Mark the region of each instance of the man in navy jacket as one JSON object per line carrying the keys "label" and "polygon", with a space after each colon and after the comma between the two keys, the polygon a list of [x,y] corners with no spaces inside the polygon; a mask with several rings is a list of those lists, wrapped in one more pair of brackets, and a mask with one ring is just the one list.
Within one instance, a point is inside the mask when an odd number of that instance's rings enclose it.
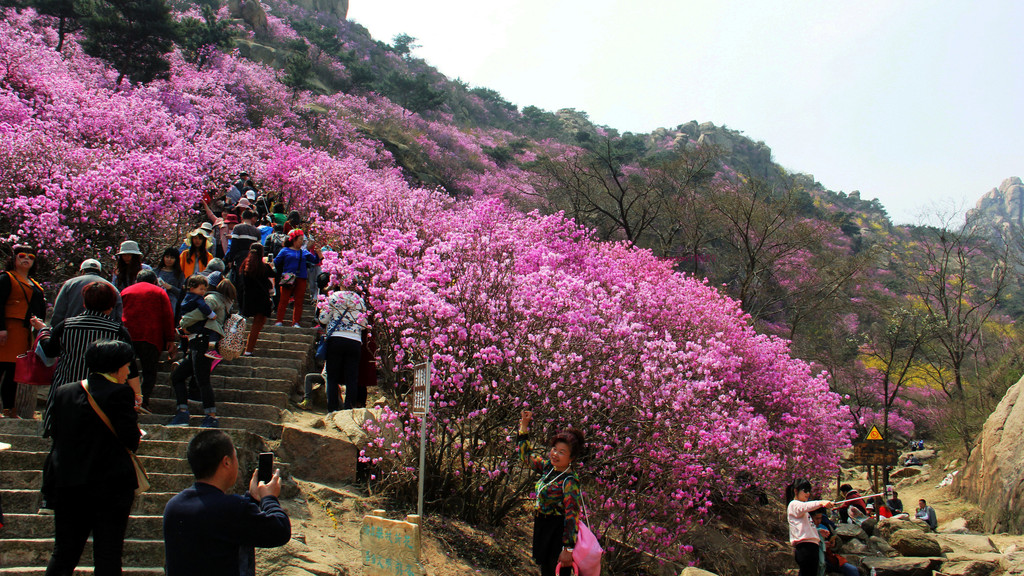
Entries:
{"label": "man in navy jacket", "polygon": [[237,454],[229,436],[222,431],[210,429],[198,433],[189,444],[187,458],[196,480],[195,484],[176,495],[168,503],[164,512],[165,567],[167,576],[255,576],[255,547],[275,547],[285,545],[290,538],[290,520],[278,502],[281,486],[279,471],[275,471],[270,483],[258,482],[256,472],[252,477],[247,495],[232,495],[227,493],[235,484],[238,474]]}

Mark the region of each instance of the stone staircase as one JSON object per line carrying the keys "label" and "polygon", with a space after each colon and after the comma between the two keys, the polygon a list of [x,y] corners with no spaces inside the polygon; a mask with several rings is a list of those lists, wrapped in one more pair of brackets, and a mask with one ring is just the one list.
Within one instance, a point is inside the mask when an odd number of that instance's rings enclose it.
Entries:
{"label": "stone staircase", "polygon": [[[262,331],[253,356],[222,363],[213,370],[211,381],[215,391],[220,428],[231,436],[238,450],[240,470],[236,491],[243,492],[256,465],[258,453],[274,446],[281,436],[283,413],[295,392],[301,389],[302,379],[311,361],[315,334],[312,328],[275,327],[269,324]],[[153,414],[140,416],[140,426],[145,432],[138,453],[150,477],[152,489],[136,499],[128,526],[123,555],[125,574],[146,576],[163,574],[162,512],[167,500],[194,482],[185,457],[188,442],[196,433],[203,414],[201,403],[190,401],[191,427],[166,428],[175,408],[174,394],[169,385],[169,372],[161,372],[150,405]],[[43,574],[53,546],[53,516],[38,514],[43,462],[50,447],[50,441],[41,437],[41,423],[37,420],[2,419],[0,423],[0,442],[11,443],[12,449],[0,453],[0,488],[6,525],[0,531],[0,576]],[[86,545],[77,573],[92,574],[92,543]],[[286,481],[283,497],[297,490],[288,473],[289,464],[275,460]]]}

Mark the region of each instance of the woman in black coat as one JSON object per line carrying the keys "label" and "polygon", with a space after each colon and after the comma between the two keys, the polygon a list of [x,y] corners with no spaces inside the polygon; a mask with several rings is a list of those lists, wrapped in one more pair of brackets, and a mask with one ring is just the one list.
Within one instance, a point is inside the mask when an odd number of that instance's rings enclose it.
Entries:
{"label": "woman in black coat", "polygon": [[248,356],[252,354],[260,333],[268,316],[272,314],[272,294],[274,289],[272,281],[275,275],[274,268],[264,259],[264,247],[258,243],[253,243],[250,248],[247,256],[243,261],[238,270],[238,290],[239,306],[241,315],[253,319],[245,348],[244,355]]}
{"label": "woman in black coat", "polygon": [[[130,364],[134,364],[134,350],[130,344],[114,340],[99,340],[90,345],[84,356],[90,373],[86,380],[62,385],[56,391],[51,408],[53,417],[50,432],[53,442],[44,470],[44,496],[55,515],[55,545],[47,568],[46,575],[71,575],[78,563],[90,532],[93,539],[95,575],[121,574],[124,537],[137,483],[133,462],[128,452],[138,450],[141,437],[135,407],[135,392],[126,384]],[[90,394],[111,425],[107,425],[89,401]]]}

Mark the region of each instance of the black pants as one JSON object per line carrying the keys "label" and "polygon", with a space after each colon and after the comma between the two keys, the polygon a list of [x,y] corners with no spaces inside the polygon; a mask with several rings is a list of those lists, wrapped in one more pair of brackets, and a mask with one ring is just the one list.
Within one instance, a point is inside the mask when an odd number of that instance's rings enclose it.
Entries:
{"label": "black pants", "polygon": [[95,576],[122,575],[122,551],[127,524],[135,492],[131,489],[116,491],[86,486],[70,488],[59,488],[55,513],[55,541],[53,551],[46,570],[46,576],[71,576],[79,561],[90,532],[93,539],[94,572]]}
{"label": "black pants", "polygon": [[188,401],[188,395],[187,386],[190,379],[194,377],[200,390],[204,410],[211,412],[215,406],[214,394],[210,380],[212,359],[205,357],[209,344],[209,336],[196,336],[189,341],[187,357],[182,360],[171,376],[171,381],[179,409],[183,406],[187,407]]}
{"label": "black pants", "polygon": [[2,362],[0,365],[0,373],[2,373],[2,380],[0,380],[0,402],[4,409],[13,409],[15,405],[17,389],[17,384],[14,379],[15,371],[15,363],[11,362]]}
{"label": "black pants", "polygon": [[133,345],[139,364],[139,369],[141,376],[141,389],[143,397],[143,402],[148,405],[149,400],[155,387],[157,376],[160,354],[161,351],[153,344],[147,342],[135,341]]}
{"label": "black pants", "polygon": [[542,576],[569,576],[573,573],[571,567],[563,567],[556,572],[559,567],[558,559],[563,547],[562,537],[564,529],[565,515],[544,515],[536,514],[533,541],[533,558],[540,567]]}
{"label": "black pants", "polygon": [[799,576],[816,576],[818,572],[819,552],[819,545],[815,543],[803,542],[805,543],[799,543],[794,546],[794,556],[799,569]]}
{"label": "black pants", "polygon": [[331,412],[339,409],[339,385],[343,382],[346,388],[343,409],[348,409],[365,406],[365,390],[361,392],[362,396],[361,402],[357,397],[360,393],[360,388],[358,384],[358,372],[362,343],[356,340],[340,337],[330,337],[327,342],[326,361],[326,367],[327,375],[326,379],[327,411]]}

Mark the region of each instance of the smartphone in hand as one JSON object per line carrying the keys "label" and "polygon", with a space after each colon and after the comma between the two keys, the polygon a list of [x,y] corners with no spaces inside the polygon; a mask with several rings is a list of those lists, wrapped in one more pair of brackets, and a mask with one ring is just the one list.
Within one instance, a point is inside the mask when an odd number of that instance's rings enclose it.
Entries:
{"label": "smartphone in hand", "polygon": [[258,482],[269,483],[273,475],[274,461],[274,454],[271,452],[263,452],[259,454],[258,463],[258,469],[257,478]]}

